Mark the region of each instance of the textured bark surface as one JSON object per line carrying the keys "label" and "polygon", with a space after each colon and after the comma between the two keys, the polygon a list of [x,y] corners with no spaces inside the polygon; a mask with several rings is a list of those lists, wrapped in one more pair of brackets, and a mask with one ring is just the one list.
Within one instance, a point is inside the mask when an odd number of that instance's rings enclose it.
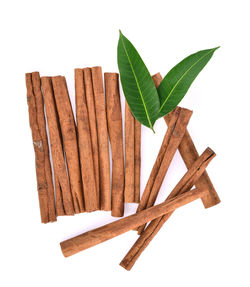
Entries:
{"label": "textured bark surface", "polygon": [[43,100],[40,85],[40,78],[39,73],[35,72],[36,73],[27,73],[26,76],[27,98],[29,113],[29,118],[30,126],[32,134],[33,143],[35,154],[37,185],[40,209],[41,219],[42,223],[46,223],[56,221],[56,217],[54,196],[54,192],[49,154],[45,120],[44,111]]}
{"label": "textured bark surface", "polygon": [[75,87],[76,109],[77,130],[78,134],[78,142],[80,158],[81,173],[82,177],[84,197],[85,209],[88,213],[89,212],[99,209],[99,199],[97,195],[96,186],[93,157],[91,139],[89,120],[87,106],[85,91],[83,75],[82,69],[75,69]]}
{"label": "textured bark surface", "polygon": [[72,197],[67,171],[66,163],[65,163],[61,132],[59,122],[58,115],[56,107],[52,85],[52,81],[50,77],[42,77],[41,79],[43,92],[49,132],[50,138],[50,144],[53,162],[55,187],[56,207],[57,215],[74,215],[74,209]]}
{"label": "textured bark surface", "polygon": [[93,85],[95,104],[97,123],[98,140],[99,154],[99,160],[100,182],[100,204],[102,210],[111,210],[111,194],[110,171],[109,148],[108,137],[107,122],[105,101],[102,71],[101,67],[93,67],[91,69]]}
{"label": "textured bark surface", "polygon": [[139,203],[140,201],[140,187],[141,169],[141,126],[140,122],[135,119],[135,127],[134,131],[135,135],[135,168],[135,182],[134,201],[135,203]]}
{"label": "textured bark surface", "polygon": [[61,129],[62,133],[63,143],[65,151],[70,183],[74,206],[75,213],[84,212],[84,206],[82,184],[80,169],[79,155],[78,148],[75,123],[72,109],[67,87],[65,78],[61,76],[55,76],[57,77],[52,77],[52,81],[56,104],[58,112]]}
{"label": "textured bark surface", "polygon": [[109,136],[111,145],[112,155],[112,216],[122,217],[124,213],[124,163],[123,140],[122,117],[121,108],[119,88],[119,74],[115,73],[104,73],[105,85],[105,92],[107,107],[107,117]]}
{"label": "textured bark surface", "polygon": [[135,120],[126,101],[125,104],[125,202],[127,203],[131,203],[135,202]]}
{"label": "textured bark surface", "polygon": [[94,166],[95,176],[96,186],[97,198],[99,207],[100,209],[100,194],[99,163],[99,152],[98,143],[97,128],[97,124],[95,106],[93,88],[92,77],[90,68],[84,68],[83,70],[84,82],[86,98],[88,112],[90,129],[93,155]]}

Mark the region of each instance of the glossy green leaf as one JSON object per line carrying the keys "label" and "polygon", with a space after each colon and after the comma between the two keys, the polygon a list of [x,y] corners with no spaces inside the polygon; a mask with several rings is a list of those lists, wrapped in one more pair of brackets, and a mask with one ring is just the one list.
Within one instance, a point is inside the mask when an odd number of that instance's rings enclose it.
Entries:
{"label": "glossy green leaf", "polygon": [[135,118],[144,125],[152,129],[157,117],[160,105],[159,97],[153,81],[149,72],[147,68],[136,49],[132,44],[120,31],[120,36],[118,44],[118,65],[122,87],[128,104]]}
{"label": "glossy green leaf", "polygon": [[160,100],[160,107],[158,117],[159,118],[167,114],[175,108],[186,94],[189,88],[194,80],[198,75],[211,58],[216,49],[220,48],[218,46],[217,48],[209,49],[200,51],[187,57],[169,71],[162,81],[157,90]]}

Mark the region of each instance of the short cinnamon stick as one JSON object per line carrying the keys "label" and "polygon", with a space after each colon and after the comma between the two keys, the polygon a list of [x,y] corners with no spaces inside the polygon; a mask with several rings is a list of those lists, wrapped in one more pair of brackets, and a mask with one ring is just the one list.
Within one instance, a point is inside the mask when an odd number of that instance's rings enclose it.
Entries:
{"label": "short cinnamon stick", "polygon": [[58,116],[57,110],[56,108],[54,94],[52,86],[52,82],[51,77],[42,77],[41,79],[47,118],[49,132],[50,138],[50,144],[53,162],[55,185],[55,189],[56,207],[57,215],[74,215],[74,209],[72,197],[67,171],[64,155],[62,143],[61,133]]}
{"label": "short cinnamon stick", "polygon": [[93,156],[92,151],[92,147],[89,120],[87,106],[85,91],[83,73],[82,69],[75,69],[75,86],[76,108],[77,129],[78,135],[78,142],[80,158],[80,162],[82,178],[84,195],[85,211],[90,212],[99,209],[99,196],[97,195],[96,186],[94,166]]}
{"label": "short cinnamon stick", "polygon": [[126,203],[133,203],[135,200],[135,120],[132,114],[129,106],[126,100],[125,103],[125,195],[124,193]]}
{"label": "short cinnamon stick", "polygon": [[[131,269],[143,251],[149,244],[150,242],[160,229],[163,225],[169,218],[173,212],[169,213],[165,215],[153,220],[143,232],[135,243],[121,262],[120,265],[129,271]],[[208,147],[199,158],[195,161],[191,167],[179,182],[167,198],[166,202],[170,201],[174,198],[190,190],[195,183],[200,177],[210,162],[215,156],[215,153]]]}
{"label": "short cinnamon stick", "polygon": [[[203,204],[205,208],[208,208],[220,203],[220,199],[208,175],[206,171],[204,173],[196,183],[195,186],[198,188],[203,189],[207,189],[210,191],[202,199]],[[187,129],[184,135],[180,145],[179,146],[179,151],[185,163],[187,168],[191,168],[190,167],[195,160],[199,157],[199,155],[188,131]],[[152,77],[157,88],[159,86],[162,79],[161,75],[162,74],[158,73]],[[173,114],[173,112],[164,117],[165,121],[169,127],[170,120]]]}
{"label": "short cinnamon stick", "polygon": [[[184,135],[188,123],[192,114],[192,111],[182,108],[178,108],[175,112],[174,120],[173,121],[173,125],[168,130],[166,134],[166,139],[162,142],[167,141],[166,147],[163,145],[159,153],[152,171],[152,175],[153,181],[151,178],[151,174],[146,187],[139,205],[137,211],[153,206],[165,176],[175,153]],[[142,232],[145,227],[145,225],[138,228],[138,235]],[[157,164],[159,160],[160,164]],[[163,160],[160,162],[161,158]],[[164,152],[164,147],[165,147],[165,151]]]}
{"label": "short cinnamon stick", "polygon": [[109,136],[111,145],[112,155],[112,216],[122,217],[124,213],[124,163],[123,142],[122,119],[120,99],[119,84],[119,74],[115,73],[104,73],[105,87],[105,91],[107,107],[107,117]]}
{"label": "short cinnamon stick", "polygon": [[135,139],[135,162],[134,166],[135,172],[135,182],[134,201],[135,203],[139,203],[140,201],[140,181],[141,175],[140,177],[141,169],[141,126],[140,122],[135,119],[134,123],[135,123],[134,133]]}
{"label": "short cinnamon stick", "polygon": [[199,198],[207,191],[195,189],[187,192],[186,193],[175,198],[170,201],[162,203],[127,217],[123,218],[111,223],[85,233],[60,243],[62,251],[65,257],[73,255],[79,252],[103,242],[115,237],[132,229],[139,225],[143,224],[165,214],[173,211],[178,208]]}
{"label": "short cinnamon stick", "polygon": [[77,140],[76,133],[76,128],[73,113],[69,97],[66,81],[64,77],[60,76],[55,76],[57,77],[52,77],[52,81],[56,104],[59,116],[59,120],[61,128],[63,141],[68,169],[71,188],[74,206],[75,213],[84,212],[84,203],[83,198],[82,183],[81,179],[79,157]]}
{"label": "short cinnamon stick", "polygon": [[100,208],[100,190],[99,169],[99,150],[98,145],[97,126],[96,115],[94,97],[92,80],[91,69],[89,68],[84,68],[83,70],[84,82],[86,98],[88,113],[91,138],[93,156],[94,166],[95,175],[96,189],[99,208]]}
{"label": "short cinnamon stick", "polygon": [[32,134],[33,144],[35,153],[36,169],[37,181],[37,185],[39,200],[41,219],[41,223],[46,223],[56,221],[56,217],[54,196],[54,192],[49,154],[45,120],[44,111],[43,100],[41,91],[40,86],[40,78],[39,73],[27,73],[26,75],[27,99],[29,111],[29,118],[30,126]]}
{"label": "short cinnamon stick", "polygon": [[107,123],[106,112],[104,91],[103,86],[103,82],[102,71],[101,67],[93,67],[91,69],[93,85],[95,104],[97,124],[98,140],[99,151],[100,181],[100,194],[101,198],[100,201],[100,205],[102,210],[111,210],[111,195],[110,172],[109,149],[108,138]]}

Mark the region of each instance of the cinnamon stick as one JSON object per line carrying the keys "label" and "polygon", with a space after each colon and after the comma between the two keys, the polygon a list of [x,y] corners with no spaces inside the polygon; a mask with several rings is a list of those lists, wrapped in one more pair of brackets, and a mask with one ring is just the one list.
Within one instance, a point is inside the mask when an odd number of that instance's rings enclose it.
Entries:
{"label": "cinnamon stick", "polygon": [[93,85],[95,104],[97,124],[98,140],[99,153],[100,177],[100,205],[102,210],[111,210],[111,195],[110,176],[110,172],[109,149],[108,138],[107,123],[106,112],[104,91],[103,86],[103,82],[102,71],[101,67],[93,67],[91,69]]}
{"label": "cinnamon stick", "polygon": [[73,200],[75,213],[84,212],[84,203],[83,198],[82,183],[81,179],[79,157],[77,141],[75,123],[72,109],[69,97],[66,81],[64,77],[60,76],[55,76],[57,77],[52,77],[52,81],[54,92],[56,104],[58,112],[61,129],[62,133],[63,143],[65,151],[67,164]]}
{"label": "cinnamon stick", "polygon": [[170,201],[162,203],[127,217],[123,218],[111,223],[85,233],[60,243],[63,254],[66,257],[73,255],[81,251],[91,247],[115,237],[132,229],[139,225],[143,224],[165,214],[173,211],[178,208],[199,198],[207,191],[195,189],[187,192],[184,194],[174,198]]}
{"label": "cinnamon stick", "polygon": [[97,198],[99,207],[100,209],[100,190],[99,169],[99,152],[98,143],[97,128],[96,123],[97,125],[94,97],[93,88],[91,70],[90,68],[84,68],[83,70],[84,82],[86,98],[88,113],[91,138],[92,149],[93,155],[94,166],[95,178],[96,186]]}
{"label": "cinnamon stick", "polygon": [[57,215],[74,215],[74,210],[73,201],[68,178],[62,143],[62,139],[58,116],[56,108],[54,94],[52,86],[52,82],[51,77],[42,77],[41,80],[47,118],[49,132],[50,138],[50,144],[53,162],[54,174],[55,189],[56,207]]}
{"label": "cinnamon stick", "polygon": [[133,203],[135,200],[135,120],[131,112],[128,104],[126,100],[125,102],[125,195],[124,193],[126,203]]}
{"label": "cinnamon stick", "polygon": [[75,69],[75,86],[76,108],[77,129],[78,135],[78,142],[80,158],[80,162],[82,178],[84,195],[85,211],[90,212],[99,209],[99,197],[96,190],[96,183],[95,178],[94,163],[93,159],[91,138],[89,120],[87,106],[84,84],[83,72],[82,69]]}
{"label": "cinnamon stick", "polygon": [[[161,148],[150,176],[146,187],[139,205],[137,211],[153,206],[165,176],[175,153],[184,135],[188,123],[192,114],[192,111],[181,108],[176,109],[172,125],[168,130],[164,139],[164,143]],[[138,235],[145,229],[145,225],[138,228]],[[165,146],[165,141],[167,143]]]}
{"label": "cinnamon stick", "polygon": [[[169,218],[173,212],[169,213],[165,215],[153,220],[143,232],[135,243],[121,262],[120,265],[129,271],[131,269],[143,251],[149,244],[153,238],[157,233],[163,225]],[[187,172],[182,178],[167,198],[165,202],[171,202],[172,199],[190,190],[195,183],[200,177],[203,173],[205,169],[213,158],[215,157],[215,153],[208,147],[199,158],[195,161],[191,167]]]}
{"label": "cinnamon stick", "polygon": [[[209,191],[202,199],[203,204],[205,208],[208,208],[220,203],[220,199],[208,175],[206,171],[204,171],[204,173],[196,183],[195,185],[197,188],[204,189],[208,189]],[[178,149],[182,157],[187,168],[191,168],[190,167],[195,160],[199,157],[199,155],[188,131],[187,129]],[[159,86],[162,79],[161,75],[162,74],[158,73],[152,77],[157,88]],[[166,123],[169,127],[170,120],[172,116],[173,112],[164,117]]]}
{"label": "cinnamon stick", "polygon": [[112,216],[122,217],[124,213],[124,164],[123,143],[122,120],[121,108],[119,88],[119,74],[115,73],[104,73],[105,85],[105,91],[107,107],[107,117],[109,136],[111,145],[112,155]]}
{"label": "cinnamon stick", "polygon": [[140,201],[140,182],[141,164],[141,126],[140,122],[135,119],[134,121],[135,125],[134,132],[135,140],[135,162],[134,166],[135,172],[135,182],[134,201],[135,203],[139,203]]}
{"label": "cinnamon stick", "polygon": [[33,143],[35,154],[37,185],[39,200],[41,219],[41,223],[46,223],[56,221],[56,217],[54,196],[54,192],[51,169],[46,129],[46,125],[44,113],[43,99],[40,86],[40,77],[38,72],[33,73],[27,73],[26,75],[27,98],[29,113],[29,118],[30,126],[32,134]]}

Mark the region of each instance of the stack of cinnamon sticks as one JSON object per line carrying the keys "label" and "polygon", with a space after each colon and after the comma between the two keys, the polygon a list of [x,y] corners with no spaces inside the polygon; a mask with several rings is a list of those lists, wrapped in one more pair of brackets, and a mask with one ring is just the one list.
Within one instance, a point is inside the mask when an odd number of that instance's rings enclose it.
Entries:
{"label": "stack of cinnamon sticks", "polygon": [[[119,75],[115,73],[104,73],[104,86],[101,67],[92,67],[94,68],[75,69],[75,89],[76,117],[75,121],[65,78],[61,76],[49,77],[42,77],[36,72],[26,74],[27,98],[28,102],[30,123],[36,159],[36,169],[41,218],[42,223],[56,221],[57,216],[100,210],[111,211],[112,216],[122,217],[124,213],[124,189],[126,202],[139,202],[140,192],[140,124],[136,121],[131,113],[126,120],[126,126],[133,124],[133,145],[130,150],[130,143],[126,142],[126,181],[124,161],[122,117],[119,86]],[[110,172],[109,139],[111,144],[112,160],[112,176]],[[52,154],[53,169],[52,169],[49,154],[49,146]],[[46,130],[46,120],[48,126],[49,136]],[[126,135],[129,139],[131,131]],[[133,172],[130,168],[132,162]]]}
{"label": "stack of cinnamon sticks", "polygon": [[[26,74],[27,97],[29,110],[29,116],[36,162],[37,187],[41,214],[41,221],[44,223],[56,221],[57,216],[100,210],[111,211],[112,216],[122,217],[124,213],[124,203],[138,203],[137,213],[70,239],[61,243],[62,252],[66,257],[105,241],[130,230],[136,230],[139,235],[138,239],[121,262],[121,266],[128,270],[131,269],[140,255],[163,225],[176,209],[200,197],[205,208],[211,207],[219,203],[220,199],[206,171],[206,167],[216,155],[209,147],[199,156],[187,127],[193,112],[187,109],[178,107],[169,114],[164,117],[167,127],[166,133],[154,165],[141,198],[140,197],[141,125],[133,116],[127,103],[125,105],[125,155],[123,149],[123,140],[122,117],[119,86],[119,75],[115,73],[104,73],[104,81],[101,66],[92,68],[75,69],[76,122],[75,121],[65,78],[61,76],[40,78],[39,72]],[[154,206],[157,197],[169,167],[178,149],[188,170],[169,195],[164,203]],[[152,77],[157,88],[162,79],[159,73]],[[112,171],[110,174],[109,140],[111,145]],[[51,151],[53,167],[51,165],[49,151]],[[46,121],[49,133],[47,136]]]}

